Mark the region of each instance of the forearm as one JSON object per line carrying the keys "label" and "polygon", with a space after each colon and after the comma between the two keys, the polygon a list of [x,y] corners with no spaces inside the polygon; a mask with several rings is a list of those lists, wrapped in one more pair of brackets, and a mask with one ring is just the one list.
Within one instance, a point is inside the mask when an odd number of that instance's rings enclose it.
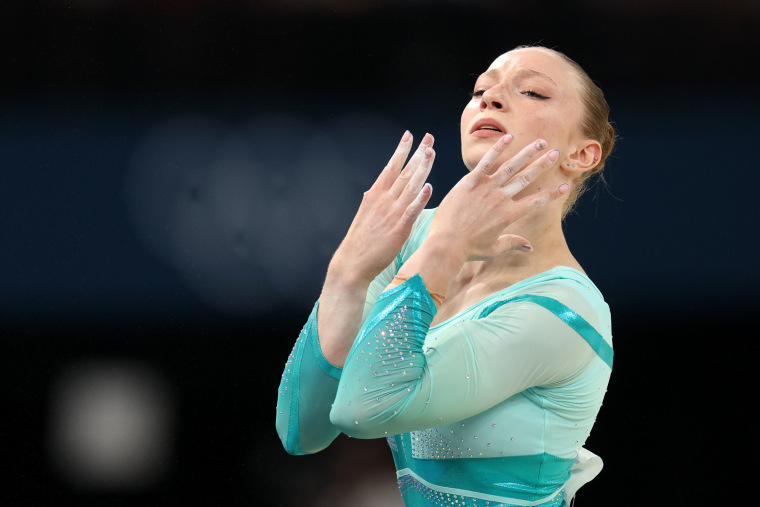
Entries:
{"label": "forearm", "polygon": [[327,274],[323,289],[319,299],[318,318],[318,327],[319,343],[325,358],[333,365],[341,368],[360,328],[364,305],[369,285],[369,281],[348,278],[330,269]]}
{"label": "forearm", "polygon": [[365,193],[358,211],[344,239],[332,259],[320,297],[319,324],[320,344],[328,361],[333,365],[341,366],[360,328],[367,291],[371,283],[393,260],[410,235],[413,225],[430,198],[432,190],[425,182],[434,158],[432,135],[426,135],[417,151],[404,167],[404,163],[410,151],[412,138],[407,130],[393,156],[371,188]]}

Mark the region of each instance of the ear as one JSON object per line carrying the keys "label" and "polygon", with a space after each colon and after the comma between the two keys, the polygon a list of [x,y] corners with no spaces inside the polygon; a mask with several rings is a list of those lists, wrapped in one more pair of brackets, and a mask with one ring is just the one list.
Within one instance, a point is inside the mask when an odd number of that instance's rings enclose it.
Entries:
{"label": "ear", "polygon": [[601,147],[600,143],[594,140],[588,139],[578,145],[576,150],[571,153],[562,160],[561,169],[574,173],[578,176],[582,173],[593,169],[599,162],[601,158]]}

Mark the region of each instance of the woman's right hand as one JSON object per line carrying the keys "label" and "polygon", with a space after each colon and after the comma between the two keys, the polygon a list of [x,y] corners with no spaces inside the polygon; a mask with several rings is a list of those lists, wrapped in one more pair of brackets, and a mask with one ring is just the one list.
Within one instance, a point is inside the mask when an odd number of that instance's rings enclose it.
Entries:
{"label": "woman's right hand", "polygon": [[432,147],[434,140],[432,135],[426,134],[413,156],[404,164],[411,150],[413,139],[408,130],[402,138],[395,152],[373,185],[364,195],[360,206],[346,235],[334,255],[328,271],[330,275],[361,284],[368,284],[393,261],[409,235],[413,224],[430,199],[433,188],[426,180],[436,156]]}

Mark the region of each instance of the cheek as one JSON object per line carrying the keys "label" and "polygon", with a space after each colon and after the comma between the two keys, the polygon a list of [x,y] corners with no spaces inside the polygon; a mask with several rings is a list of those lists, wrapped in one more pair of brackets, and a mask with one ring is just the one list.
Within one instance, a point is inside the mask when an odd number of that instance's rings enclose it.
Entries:
{"label": "cheek", "polygon": [[536,138],[540,137],[546,140],[551,147],[559,148],[559,144],[566,145],[570,129],[566,124],[566,120],[560,116],[555,114],[551,115],[546,115],[536,114],[525,126],[527,131],[531,133]]}
{"label": "cheek", "polygon": [[463,110],[460,120],[460,133],[464,136],[466,129],[471,122],[474,116],[478,111],[478,107],[472,103],[475,101],[470,101],[467,105]]}

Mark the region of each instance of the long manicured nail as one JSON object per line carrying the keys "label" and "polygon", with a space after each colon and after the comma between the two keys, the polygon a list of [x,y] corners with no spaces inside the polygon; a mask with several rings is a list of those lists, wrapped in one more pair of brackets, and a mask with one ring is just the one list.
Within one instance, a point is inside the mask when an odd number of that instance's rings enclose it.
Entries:
{"label": "long manicured nail", "polygon": [[426,133],[422,141],[422,145],[427,146],[433,145],[432,144],[433,140],[433,136],[431,134],[427,133]]}
{"label": "long manicured nail", "polygon": [[533,247],[531,245],[527,244],[524,244],[520,246],[520,249],[524,251],[524,252],[528,252],[528,253],[533,251]]}
{"label": "long manicured nail", "polygon": [[432,155],[433,152],[432,149],[428,148],[426,148],[424,154],[425,155],[425,159],[429,159]]}
{"label": "long manicured nail", "polygon": [[545,147],[545,141],[543,140],[538,140],[535,144],[535,148],[540,151],[541,149],[542,151]]}
{"label": "long manicured nail", "polygon": [[564,183],[560,185],[559,184],[558,190],[560,194],[562,194],[566,193],[569,189],[569,185],[565,183]]}
{"label": "long manicured nail", "polygon": [[407,142],[411,138],[411,134],[409,130],[406,130],[403,136],[402,137],[402,142]]}
{"label": "long manicured nail", "polygon": [[548,155],[548,159],[552,162],[555,162],[558,158],[560,154],[559,150],[555,149],[551,151],[550,151]]}

